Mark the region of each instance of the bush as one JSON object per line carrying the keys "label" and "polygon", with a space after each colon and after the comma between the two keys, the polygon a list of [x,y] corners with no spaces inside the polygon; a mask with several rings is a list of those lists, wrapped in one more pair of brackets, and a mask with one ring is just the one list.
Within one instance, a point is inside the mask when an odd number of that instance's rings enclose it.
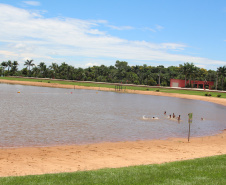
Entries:
{"label": "bush", "polygon": [[161,90],[157,89],[156,88],[156,92],[159,92]]}
{"label": "bush", "polygon": [[151,77],[147,82],[147,85],[152,86],[153,86],[157,85],[156,81]]}
{"label": "bush", "polygon": [[161,84],[161,86],[167,86],[167,82],[165,81],[164,80]]}
{"label": "bush", "polygon": [[90,76],[89,78],[88,76],[87,81],[92,81],[93,80]]}
{"label": "bush", "polygon": [[221,94],[218,94],[217,97],[221,97]]}
{"label": "bush", "polygon": [[205,96],[213,96],[209,93],[205,93]]}

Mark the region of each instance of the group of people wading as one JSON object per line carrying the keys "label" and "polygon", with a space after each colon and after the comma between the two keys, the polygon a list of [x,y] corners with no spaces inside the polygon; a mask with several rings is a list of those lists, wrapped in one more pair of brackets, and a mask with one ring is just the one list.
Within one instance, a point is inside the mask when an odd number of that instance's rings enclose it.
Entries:
{"label": "group of people wading", "polygon": [[[179,122],[181,119],[180,114],[177,118],[176,115],[173,113],[172,117],[171,114],[167,117],[171,118],[169,119],[173,118],[178,120]],[[166,115],[166,111],[164,111],[164,115]]]}
{"label": "group of people wading", "polygon": [[[179,121],[177,122],[181,121],[181,114],[180,116],[179,114],[177,118],[176,116],[173,112],[172,116],[171,114],[167,117],[170,119],[175,119]],[[145,116],[144,114],[143,119],[160,119],[158,117],[154,117],[150,118],[146,117]],[[166,115],[166,111],[164,111],[164,115]],[[202,116],[201,120],[203,121],[204,119]]]}

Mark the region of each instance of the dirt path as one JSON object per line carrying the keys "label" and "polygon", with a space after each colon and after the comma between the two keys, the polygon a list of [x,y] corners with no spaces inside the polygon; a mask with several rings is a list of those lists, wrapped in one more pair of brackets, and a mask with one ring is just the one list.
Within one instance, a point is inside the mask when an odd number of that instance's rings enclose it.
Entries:
{"label": "dirt path", "polygon": [[[174,161],[183,160],[216,155],[226,154],[226,131],[225,131],[218,135],[198,138],[191,138],[190,143],[188,143],[186,138],[174,138],[166,140],[156,140],[144,141],[126,142],[104,143],[85,145],[64,146],[46,147],[15,148],[11,149],[0,149],[0,177],[7,176],[16,176],[36,174],[67,172],[71,172],[81,170],[91,170],[103,168],[113,168],[136,165],[161,163]],[[204,97],[192,95],[188,95],[164,93],[159,92],[127,91],[133,93],[152,95],[168,96],[182,98],[194,99],[213,102],[224,105],[226,106],[226,100],[212,97]],[[33,85],[64,88],[74,88],[74,86],[36,82],[38,83],[30,82],[12,81],[0,80],[0,82],[7,83],[16,83],[26,85]],[[76,86],[76,88],[100,90],[110,90],[107,88],[93,88]]]}

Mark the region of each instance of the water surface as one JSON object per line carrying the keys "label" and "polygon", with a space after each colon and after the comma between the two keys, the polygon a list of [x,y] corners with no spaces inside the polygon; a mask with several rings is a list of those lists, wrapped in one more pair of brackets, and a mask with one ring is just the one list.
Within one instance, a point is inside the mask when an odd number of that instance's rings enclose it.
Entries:
{"label": "water surface", "polygon": [[[20,85],[0,84],[0,147],[46,146],[72,144],[82,144],[102,142],[108,141],[112,142],[121,141],[130,141],[150,139],[165,139],[171,137],[187,137],[188,129],[187,114],[193,112],[193,122],[191,126],[191,136],[204,136],[217,134],[226,128],[225,119],[226,121],[226,107],[208,102],[168,97],[133,94],[128,94],[90,90],[52,88]],[[181,116],[181,122],[167,118],[168,115],[174,113]],[[158,120],[148,119],[142,119],[147,118],[158,117]],[[163,115],[166,110],[167,116]],[[203,122],[200,117],[204,118]]]}

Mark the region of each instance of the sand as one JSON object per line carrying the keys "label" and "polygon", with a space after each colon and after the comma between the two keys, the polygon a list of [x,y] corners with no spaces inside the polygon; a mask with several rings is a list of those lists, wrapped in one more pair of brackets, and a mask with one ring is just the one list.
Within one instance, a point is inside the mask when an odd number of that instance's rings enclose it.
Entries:
{"label": "sand", "polygon": [[[189,143],[186,138],[172,138],[165,140],[153,140],[120,142],[112,143],[111,142],[85,145],[62,146],[46,147],[12,148],[4,148],[0,149],[0,177],[11,176],[16,176],[31,175],[51,173],[69,172],[89,170],[94,170],[104,168],[114,168],[138,165],[156,164],[174,161],[184,160],[210,156],[226,154],[226,130],[219,134],[214,136],[210,136],[197,138],[191,138]],[[132,93],[173,97],[182,98],[193,99],[217,103],[226,106],[226,99],[210,97],[204,97],[193,95],[174,94],[158,92],[129,91],[127,90],[128,93]],[[0,80],[3,83],[8,83],[54,87],[65,88],[74,88],[74,86],[63,85],[50,83],[32,82],[14,81]],[[76,86],[77,89],[81,88],[84,89],[103,90],[108,91],[108,88],[101,88]]]}

